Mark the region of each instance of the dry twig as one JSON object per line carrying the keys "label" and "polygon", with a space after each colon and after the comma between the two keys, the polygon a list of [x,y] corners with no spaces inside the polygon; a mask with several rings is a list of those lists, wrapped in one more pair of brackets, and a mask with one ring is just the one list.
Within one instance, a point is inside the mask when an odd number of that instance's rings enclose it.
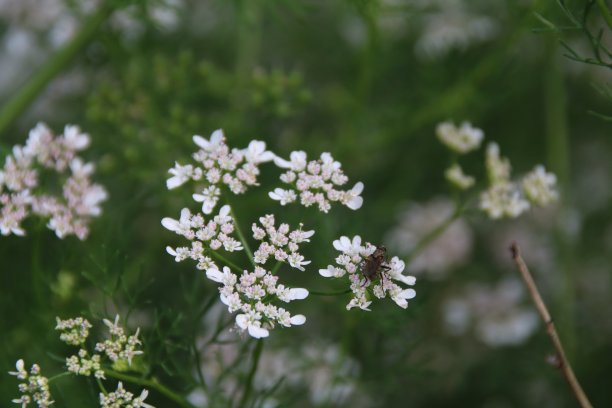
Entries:
{"label": "dry twig", "polygon": [[521,255],[520,250],[516,242],[513,242],[510,248],[513,258],[518,268],[539,313],[546,326],[547,333],[551,340],[556,351],[557,357],[557,362],[556,366],[561,370],[565,378],[582,408],[592,408],[591,404],[579,383],[566,356],[561,342],[550,314],[539,292],[531,274]]}

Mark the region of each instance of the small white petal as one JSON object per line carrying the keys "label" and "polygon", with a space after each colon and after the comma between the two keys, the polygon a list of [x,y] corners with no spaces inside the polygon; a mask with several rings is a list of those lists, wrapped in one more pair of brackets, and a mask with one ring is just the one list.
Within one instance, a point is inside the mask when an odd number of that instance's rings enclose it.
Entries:
{"label": "small white petal", "polygon": [[288,292],[290,292],[289,296],[292,300],[296,300],[305,299],[309,294],[308,290],[303,288],[293,288]]}
{"label": "small white petal", "polygon": [[176,220],[168,217],[166,217],[161,220],[161,224],[167,229],[171,231],[176,232],[178,231],[180,227],[180,223]]}
{"label": "small white petal", "polygon": [[248,325],[248,334],[255,338],[264,338],[269,336],[269,331],[263,328],[250,325],[249,327]]}
{"label": "small white petal", "polygon": [[300,314],[301,315],[295,315],[290,318],[290,321],[292,325],[301,325],[305,323],[306,319],[306,317],[305,316]]}
{"label": "small white petal", "polygon": [[210,268],[206,271],[206,275],[209,279],[219,283],[223,283],[224,274],[220,271],[214,268]]}

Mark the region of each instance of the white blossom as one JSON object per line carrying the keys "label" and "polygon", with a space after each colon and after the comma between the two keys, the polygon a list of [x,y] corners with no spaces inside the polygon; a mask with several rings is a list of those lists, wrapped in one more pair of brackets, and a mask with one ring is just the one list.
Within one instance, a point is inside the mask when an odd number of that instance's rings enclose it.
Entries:
{"label": "white blossom", "polygon": [[[4,166],[0,173],[0,233],[5,234],[25,235],[25,231],[21,227],[21,223],[30,213],[49,218],[47,225],[60,239],[70,235],[75,235],[83,241],[89,233],[89,224],[92,217],[100,216],[102,211],[100,205],[109,196],[102,186],[90,182],[90,177],[94,171],[94,163],[85,163],[76,153],[86,148],[90,142],[89,136],[81,131],[77,126],[67,125],[63,134],[56,137],[46,125],[40,123],[30,132],[24,147],[14,146],[11,154],[6,157]],[[40,184],[40,179],[47,172],[56,173],[60,176],[67,176],[62,188],[62,197],[44,191],[48,186]]]}
{"label": "white blossom", "polygon": [[343,190],[339,188],[348,182],[348,178],[341,169],[341,164],[332,157],[330,153],[322,153],[320,159],[307,162],[306,153],[302,151],[295,151],[290,154],[290,161],[275,156],[274,162],[279,168],[287,169],[286,173],[281,174],[280,179],[283,183],[289,184],[292,188],[286,189],[277,188],[269,193],[269,197],[278,201],[283,205],[296,201],[298,196],[301,204],[308,207],[316,204],[320,211],[327,213],[331,208],[332,202],[338,202],[354,210],[359,209],[363,203],[361,195],[364,183],[358,182],[349,190]]}
{"label": "white blossom", "polygon": [[463,122],[460,127],[455,126],[455,124],[450,122],[444,122],[437,125],[436,130],[436,134],[440,141],[452,150],[460,154],[464,154],[476,149],[478,149],[484,137],[484,134],[482,130],[474,127],[468,122]]}
{"label": "white blossom", "polygon": [[278,283],[278,277],[260,267],[256,267],[253,272],[245,271],[239,276],[232,272],[228,266],[221,271],[214,267],[206,270],[206,276],[213,281],[222,284],[219,290],[222,303],[226,305],[230,313],[239,312],[235,319],[236,325],[241,331],[246,332],[252,337],[257,338],[269,337],[269,332],[277,324],[286,327],[304,324],[306,319],[303,315],[292,315],[283,308],[276,305],[280,302],[286,303],[296,300],[306,299],[308,292],[305,288],[290,288]]}
{"label": "white blossom", "polygon": [[219,209],[219,213],[207,221],[201,213],[192,214],[188,208],[184,208],[181,212],[181,216],[178,220],[166,217],[161,220],[161,224],[167,229],[177,234],[182,236],[191,242],[191,247],[176,247],[178,248],[167,247],[166,250],[169,254],[175,257],[175,261],[179,262],[189,258],[198,262],[197,268],[201,270],[206,270],[216,265],[207,255],[208,249],[216,250],[222,247],[229,252],[239,251],[243,249],[242,244],[232,236],[235,229],[233,219],[230,214],[230,208],[227,204]]}
{"label": "white blossom", "polygon": [[537,165],[534,170],[525,176],[522,182],[522,188],[525,195],[530,202],[540,206],[545,206],[557,200],[559,195],[555,189],[556,183],[556,176],[552,173],[547,173],[543,165]]}
{"label": "white blossom", "polygon": [[484,211],[491,219],[499,219],[505,217],[516,218],[530,208],[529,202],[524,199],[517,185],[510,183],[502,183],[493,185],[487,190],[481,193],[480,202],[480,209]]}
{"label": "white blossom", "polygon": [[402,288],[393,281],[397,281],[410,286],[415,285],[416,279],[412,276],[404,275],[405,263],[395,256],[391,260],[383,259],[375,277],[369,279],[363,275],[363,268],[369,256],[373,254],[376,249],[374,245],[366,242],[364,246],[360,236],[355,236],[351,239],[343,236],[333,242],[333,247],[341,253],[336,259],[337,266],[331,265],[324,269],[318,270],[321,276],[338,278],[347,275],[353,296],[346,307],[350,309],[357,307],[363,310],[370,311],[369,307],[372,302],[369,297],[370,293],[380,299],[388,296],[400,307],[407,308],[409,299],[415,298],[416,292],[411,288]]}
{"label": "white blossom", "polygon": [[194,200],[203,203],[202,213],[207,214],[212,212],[218,201],[221,185],[225,185],[233,194],[243,194],[249,186],[258,186],[257,178],[260,174],[259,165],[273,160],[276,156],[271,152],[266,150],[266,142],[255,140],[251,141],[246,149],[230,149],[226,143],[225,135],[221,129],[216,129],[208,139],[198,135],[193,135],[193,141],[200,148],[192,156],[196,164],[180,165],[176,162],[175,167],[169,170],[172,177],[167,180],[168,189],[175,188],[191,180],[206,182],[201,192],[193,195]]}
{"label": "white blossom", "polygon": [[41,375],[40,368],[37,363],[32,365],[29,372],[25,370],[25,364],[23,359],[19,359],[16,363],[16,371],[8,373],[14,376],[21,381],[18,388],[21,394],[20,398],[14,399],[13,398],[12,403],[21,404],[23,408],[28,406],[30,402],[34,402],[39,408],[47,408],[54,403],[49,388],[49,382],[48,378]]}
{"label": "white blossom", "polygon": [[305,260],[303,255],[298,252],[300,243],[309,242],[315,231],[306,231],[302,230],[303,225],[301,223],[298,229],[291,231],[289,225],[284,223],[276,227],[274,215],[270,214],[259,218],[261,227],[254,222],[252,226],[253,236],[256,240],[261,241],[260,245],[253,255],[255,263],[260,264],[265,264],[271,258],[281,262],[285,262],[294,268],[304,271],[303,266],[310,264],[312,261]]}
{"label": "white blossom", "polygon": [[461,190],[466,190],[473,186],[475,182],[474,177],[464,174],[463,170],[460,165],[454,164],[445,171],[445,176],[448,181],[453,185]]}
{"label": "white blossom", "polygon": [[99,395],[99,400],[101,408],[155,408],[155,407],[144,402],[149,392],[145,389],[142,390],[140,396],[135,398],[133,394],[123,388],[122,382],[118,382],[117,389],[114,391],[107,394],[101,393]]}

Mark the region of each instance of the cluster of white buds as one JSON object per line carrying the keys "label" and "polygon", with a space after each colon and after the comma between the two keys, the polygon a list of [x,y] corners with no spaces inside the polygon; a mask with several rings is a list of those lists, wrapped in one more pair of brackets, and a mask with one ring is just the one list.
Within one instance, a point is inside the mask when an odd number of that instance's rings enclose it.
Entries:
{"label": "cluster of white buds", "polygon": [[265,264],[271,256],[279,262],[286,262],[292,267],[304,271],[303,266],[311,263],[311,261],[305,260],[303,255],[298,252],[300,244],[304,242],[310,242],[310,237],[314,235],[315,231],[303,231],[301,223],[299,229],[291,231],[288,224],[283,223],[277,228],[274,227],[275,221],[274,215],[269,214],[259,218],[262,227],[258,226],[255,222],[252,226],[253,238],[259,241],[262,241],[259,247],[254,253],[254,262],[258,264]]}
{"label": "cluster of white buds", "polygon": [[148,395],[148,390],[143,389],[139,397],[134,398],[134,394],[124,389],[122,382],[118,382],[117,389],[113,392],[107,394],[101,393],[99,395],[99,400],[101,408],[155,408],[155,407],[144,402],[144,401]]}
{"label": "cluster of white buds", "polygon": [[[498,219],[507,217],[515,218],[531,208],[531,204],[545,206],[553,202],[559,197],[555,189],[556,183],[556,175],[547,172],[540,164],[519,183],[511,180],[511,165],[508,159],[500,156],[499,146],[495,143],[489,143],[486,150],[485,162],[489,184],[487,189],[481,193],[479,207],[492,219]],[[441,142],[454,152],[464,154],[479,148],[484,137],[484,132],[480,129],[472,127],[469,122],[464,122],[460,128],[449,122],[444,122],[437,125],[436,132]],[[455,163],[445,171],[445,177],[453,185],[461,190],[467,190],[475,184],[475,180],[472,176],[466,175],[460,165]]]}
{"label": "cluster of white buds", "polygon": [[294,300],[305,299],[309,294],[307,290],[302,288],[290,288],[278,283],[278,277],[261,267],[256,267],[253,272],[245,271],[239,276],[231,272],[227,266],[221,271],[215,268],[208,269],[206,273],[208,278],[223,285],[219,288],[221,301],[228,306],[229,313],[240,312],[236,317],[236,324],[240,330],[247,331],[249,335],[255,338],[267,337],[270,329],[274,328],[276,324],[286,327],[304,324],[306,319],[303,315],[291,315],[287,310],[274,304],[278,302],[288,303]]}
{"label": "cluster of white buds", "polygon": [[96,352],[105,353],[108,358],[114,363],[125,361],[127,361],[131,367],[132,361],[135,356],[143,354],[143,351],[136,349],[141,345],[141,341],[138,339],[139,329],[137,329],[135,334],[130,336],[126,335],[124,330],[119,324],[119,315],[116,315],[114,322],[112,322],[107,319],[103,319],[104,324],[108,327],[110,334],[110,339],[108,339],[103,342],[98,342],[95,347]]}
{"label": "cluster of white buds", "polygon": [[46,408],[50,406],[54,403],[49,390],[48,379],[40,374],[40,368],[37,363],[32,365],[29,374],[25,367],[24,359],[19,359],[16,363],[16,367],[17,371],[9,372],[9,374],[15,376],[23,382],[19,384],[18,388],[21,394],[22,394],[20,398],[11,400],[16,404],[21,404],[22,408],[26,407],[31,403],[36,403],[39,408]]}
{"label": "cluster of white buds", "polygon": [[105,379],[105,376],[101,366],[101,356],[97,354],[90,356],[86,349],[82,348],[78,352],[78,354],[66,358],[66,366],[69,372],[71,372],[77,375],[86,376],[90,376],[93,374],[95,378],[101,379]]}
{"label": "cluster of white buds", "polygon": [[[85,348],[81,347],[77,354],[66,358],[66,364],[68,371],[78,375],[89,376],[93,375],[97,378],[105,378],[101,364],[103,354],[111,361],[116,369],[123,369],[125,364],[131,366],[134,357],[144,353],[138,349],[141,343],[138,338],[139,328],[134,335],[127,336],[124,329],[119,324],[119,315],[116,315],[114,322],[104,319],[103,321],[110,333],[110,338],[102,342],[98,342],[95,347],[95,352],[92,356]],[[57,318],[56,330],[61,331],[60,339],[70,345],[83,346],[89,335],[89,330],[92,326],[89,321],[81,317],[63,320]]]}
{"label": "cluster of white buds", "polygon": [[175,257],[175,261],[179,262],[189,258],[198,262],[197,268],[201,270],[206,270],[217,266],[210,257],[206,256],[205,251],[207,247],[214,251],[218,250],[222,247],[229,252],[239,251],[243,249],[242,244],[230,235],[234,232],[234,221],[230,213],[230,206],[224,205],[219,211],[217,215],[207,222],[202,214],[198,214],[192,215],[188,208],[183,209],[179,220],[168,218],[163,218],[161,222],[164,227],[171,231],[186,238],[191,241],[191,247],[181,247],[173,248],[169,246],[166,249],[169,254]]}
{"label": "cluster of white buds", "polygon": [[526,175],[521,183],[513,182],[511,178],[511,166],[508,159],[500,157],[499,148],[496,143],[490,143],[487,148],[486,155],[486,165],[489,181],[489,188],[480,195],[480,207],[490,218],[495,219],[507,217],[515,218],[530,208],[530,204],[542,206],[548,205],[557,199],[558,195],[555,189],[556,178],[554,174],[546,172],[543,166],[539,165],[530,173]]}
{"label": "cluster of white buds", "polygon": [[[21,223],[30,213],[49,218],[48,226],[60,238],[73,234],[83,241],[88,236],[90,219],[101,214],[100,203],[108,198],[103,186],[91,183],[90,178],[94,170],[93,163],[85,163],[77,156],[77,152],[86,149],[91,139],[76,126],[67,125],[64,130],[64,134],[55,137],[49,128],[40,123],[31,130],[25,146],[14,146],[11,154],[6,157],[4,168],[0,172],[0,234],[5,235],[25,235]],[[66,178],[62,188],[62,197],[43,193],[45,186],[51,190],[54,186],[39,185],[42,170],[55,172]]]}
{"label": "cluster of white buds", "polygon": [[79,317],[72,319],[62,320],[56,317],[57,324],[55,329],[61,331],[60,340],[61,340],[70,345],[78,346],[79,345],[84,344],[89,334],[89,330],[92,326],[90,322],[85,318]]}
{"label": "cluster of white buds", "polygon": [[277,157],[273,160],[277,166],[288,170],[280,176],[281,181],[293,187],[289,189],[277,188],[269,193],[269,197],[280,202],[282,206],[296,201],[299,195],[300,203],[307,207],[316,204],[321,212],[327,213],[330,209],[332,202],[339,202],[351,209],[356,210],[362,206],[364,200],[360,195],[363,190],[363,183],[358,182],[349,190],[340,190],[336,188],[344,185],[348,182],[348,178],[341,169],[341,164],[328,153],[322,153],[320,159],[307,162],[306,152],[301,151],[295,151],[290,154],[290,161]]}
{"label": "cluster of white buds", "polygon": [[456,187],[461,190],[466,190],[472,187],[475,183],[474,177],[464,174],[463,170],[459,164],[454,164],[445,171],[445,177],[450,183]]}
{"label": "cluster of white buds", "polygon": [[364,276],[363,270],[367,262],[372,262],[371,255],[376,251],[377,247],[369,243],[362,244],[361,236],[354,236],[351,241],[347,236],[343,236],[333,242],[333,247],[341,253],[335,260],[338,266],[330,265],[325,269],[320,269],[319,273],[325,277],[340,278],[348,274],[350,288],[353,293],[353,297],[347,305],[347,310],[356,307],[370,311],[369,307],[372,302],[368,298],[368,288],[372,287],[371,293],[380,300],[388,295],[397,305],[403,308],[407,308],[409,299],[415,298],[416,293],[413,288],[403,288],[392,281],[398,281],[411,286],[417,281],[415,277],[402,274],[406,264],[397,257],[393,257],[390,261],[382,259],[375,272],[378,276],[371,278]]}
{"label": "cluster of white buds", "polygon": [[193,154],[193,159],[199,164],[195,165],[181,165],[177,163],[168,171],[172,176],[167,181],[168,189],[176,188],[190,180],[206,182],[207,186],[198,194],[194,194],[193,198],[197,201],[202,202],[202,210],[204,214],[210,214],[216,205],[220,196],[219,184],[225,184],[233,194],[241,194],[245,192],[248,186],[258,185],[257,178],[259,174],[259,164],[273,160],[275,156],[272,152],[266,150],[266,145],[263,141],[252,140],[246,149],[230,149],[227,145],[223,130],[219,129],[213,132],[209,140],[197,135],[193,136],[193,140],[200,149]]}
{"label": "cluster of white buds", "polygon": [[459,128],[454,123],[448,122],[444,122],[437,125],[436,132],[438,139],[449,148],[459,154],[464,154],[479,148],[484,136],[483,130],[474,127],[468,122],[463,122]]}

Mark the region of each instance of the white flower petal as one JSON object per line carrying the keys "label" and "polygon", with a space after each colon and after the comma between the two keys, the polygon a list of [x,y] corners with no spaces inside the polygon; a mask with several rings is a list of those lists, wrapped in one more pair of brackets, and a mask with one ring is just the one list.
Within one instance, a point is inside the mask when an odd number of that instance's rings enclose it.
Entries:
{"label": "white flower petal", "polygon": [[308,290],[304,288],[291,288],[289,292],[289,296],[291,300],[298,300],[305,299],[309,294]]}
{"label": "white flower petal", "polygon": [[300,315],[295,315],[290,318],[290,321],[292,325],[302,325],[306,322],[306,318],[304,315],[298,314]]}

